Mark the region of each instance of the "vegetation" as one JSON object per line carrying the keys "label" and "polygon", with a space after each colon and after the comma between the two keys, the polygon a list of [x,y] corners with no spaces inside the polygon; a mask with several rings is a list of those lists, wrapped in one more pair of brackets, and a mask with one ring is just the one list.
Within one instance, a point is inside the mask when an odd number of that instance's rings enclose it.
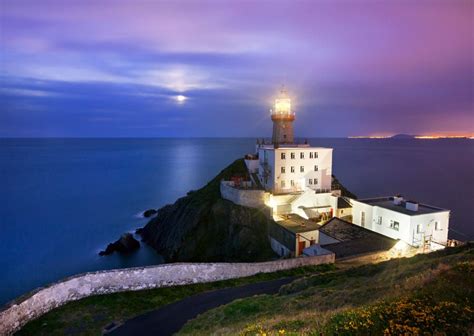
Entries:
{"label": "vegetation", "polygon": [[229,304],[209,311],[186,324],[179,334],[185,335],[190,334],[290,335],[355,335],[404,334],[416,335],[421,334],[460,335],[472,333],[474,325],[474,250],[472,244],[465,247],[452,248],[426,255],[420,255],[410,258],[395,259],[378,264],[366,265],[350,269],[333,271],[303,278],[283,287],[278,295],[263,295],[237,300]]}
{"label": "vegetation", "polygon": [[130,292],[126,292],[95,296],[69,303],[54,310],[27,324],[16,335],[101,335],[103,328],[112,322],[119,323],[131,318],[170,303],[201,292],[269,280],[293,276],[303,276],[333,270],[335,265],[321,265],[319,266],[311,266],[290,270],[256,275],[251,277],[208,283],[189,285]]}

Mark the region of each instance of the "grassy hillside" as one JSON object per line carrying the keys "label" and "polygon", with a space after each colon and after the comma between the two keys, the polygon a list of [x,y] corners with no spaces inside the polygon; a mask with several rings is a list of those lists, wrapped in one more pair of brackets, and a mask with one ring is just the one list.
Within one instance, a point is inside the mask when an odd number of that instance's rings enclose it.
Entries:
{"label": "grassy hillside", "polygon": [[466,247],[449,249],[431,254],[392,260],[378,264],[365,265],[355,268],[310,276],[283,287],[278,295],[265,295],[242,299],[210,311],[189,322],[181,331],[181,335],[205,335],[209,334],[226,335],[321,335],[340,335],[423,334],[457,335],[472,334],[474,317],[474,262],[473,248],[472,244]]}

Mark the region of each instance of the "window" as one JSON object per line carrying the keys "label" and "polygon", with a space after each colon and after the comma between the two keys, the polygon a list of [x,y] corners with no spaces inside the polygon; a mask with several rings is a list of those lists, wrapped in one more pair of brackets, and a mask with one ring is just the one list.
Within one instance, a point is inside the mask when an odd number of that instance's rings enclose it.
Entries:
{"label": "window", "polygon": [[314,171],[318,171],[318,165],[315,165],[314,167]]}
{"label": "window", "polygon": [[399,222],[391,220],[390,223],[390,228],[396,230],[394,231],[399,231]]}
{"label": "window", "polygon": [[382,216],[379,216],[378,219],[377,224],[381,225],[382,223]]}
{"label": "window", "polygon": [[302,172],[303,174],[304,170],[304,166],[300,166],[300,172]]}
{"label": "window", "polygon": [[315,178],[312,180],[314,181],[314,185],[317,185],[318,184],[318,180],[319,179]]}
{"label": "window", "polygon": [[314,158],[313,157],[313,152],[310,152],[310,159]]}
{"label": "window", "polygon": [[421,224],[418,224],[417,226],[416,233],[418,234],[422,232]]}
{"label": "window", "polygon": [[314,152],[314,158],[318,158],[318,153],[316,152]]}
{"label": "window", "polygon": [[300,159],[304,159],[304,152],[300,152]]}
{"label": "window", "polygon": [[313,184],[313,180],[311,179],[309,179],[309,184],[312,185]]}
{"label": "window", "polygon": [[285,180],[281,180],[281,187],[282,189],[285,188]]}
{"label": "window", "polygon": [[295,159],[295,154],[293,151],[291,154],[291,159]]}
{"label": "window", "polygon": [[295,171],[294,166],[291,166],[291,173],[294,173]]}
{"label": "window", "polygon": [[294,186],[294,180],[291,180],[290,183],[293,188]]}
{"label": "window", "polygon": [[283,151],[281,154],[281,159],[284,160],[286,159],[286,155]]}
{"label": "window", "polygon": [[440,225],[438,221],[435,221],[435,230],[438,231],[442,230]]}
{"label": "window", "polygon": [[281,169],[281,173],[285,173],[285,167],[282,166]]}
{"label": "window", "polygon": [[365,227],[365,212],[362,211],[361,214],[361,226],[364,227]]}

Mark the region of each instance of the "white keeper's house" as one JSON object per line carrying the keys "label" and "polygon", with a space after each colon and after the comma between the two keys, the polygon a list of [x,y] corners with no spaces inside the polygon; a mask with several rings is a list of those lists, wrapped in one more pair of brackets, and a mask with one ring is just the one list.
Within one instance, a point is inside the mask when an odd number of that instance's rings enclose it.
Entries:
{"label": "white keeper's house", "polygon": [[[221,181],[221,193],[224,198],[245,206],[257,207],[265,207],[274,221],[269,227],[269,237],[273,251],[282,256],[312,255],[316,253],[325,254],[325,247],[342,255],[358,254],[395,245],[398,240],[410,246],[430,250],[442,248],[447,244],[449,221],[449,210],[406,200],[399,196],[387,197],[359,200],[342,195],[340,190],[333,190],[332,161],[333,148],[313,147],[306,141],[299,143],[295,141],[293,127],[295,113],[292,108],[291,100],[286,91],[282,90],[271,111],[271,119],[273,123],[273,132],[271,141],[257,140],[255,154],[246,155],[245,160],[251,180],[239,182],[238,185],[232,181]],[[338,221],[330,220],[337,216]]]}

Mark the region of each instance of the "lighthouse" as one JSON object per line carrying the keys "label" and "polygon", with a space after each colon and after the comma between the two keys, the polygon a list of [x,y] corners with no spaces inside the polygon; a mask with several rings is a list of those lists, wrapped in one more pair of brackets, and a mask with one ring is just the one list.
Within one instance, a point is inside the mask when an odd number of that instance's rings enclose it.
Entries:
{"label": "lighthouse", "polygon": [[271,111],[271,119],[273,123],[272,143],[275,147],[281,144],[293,144],[294,142],[293,122],[295,119],[295,115],[292,110],[291,101],[285,89],[281,89],[279,96],[275,100],[274,107]]}

